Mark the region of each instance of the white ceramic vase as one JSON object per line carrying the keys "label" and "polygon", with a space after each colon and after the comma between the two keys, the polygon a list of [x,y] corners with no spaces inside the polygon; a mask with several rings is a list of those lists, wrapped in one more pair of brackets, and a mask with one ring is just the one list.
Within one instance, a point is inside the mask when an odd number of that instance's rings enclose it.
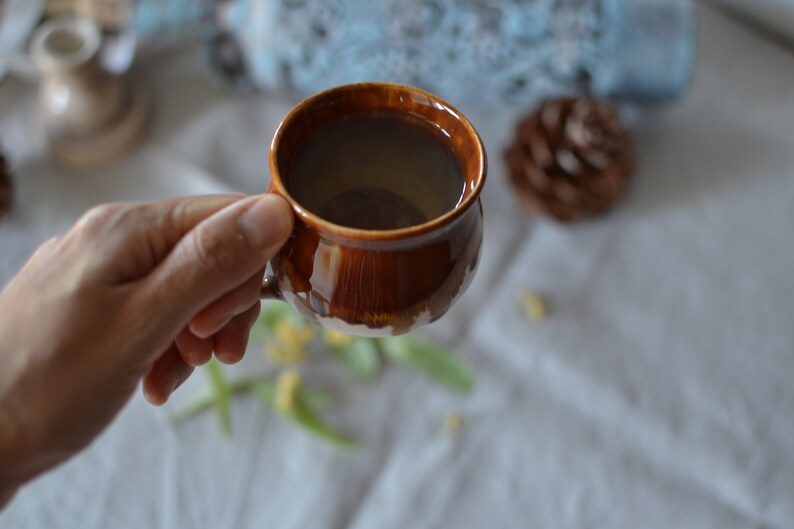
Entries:
{"label": "white ceramic vase", "polygon": [[31,54],[42,75],[36,119],[38,129],[51,156],[58,162],[66,166],[78,168],[92,168],[110,163],[133,148],[140,138],[145,123],[146,107],[142,94],[123,78],[107,72],[100,64],[101,33],[95,24],[87,20],[68,17],[49,20],[37,30],[32,39]]}

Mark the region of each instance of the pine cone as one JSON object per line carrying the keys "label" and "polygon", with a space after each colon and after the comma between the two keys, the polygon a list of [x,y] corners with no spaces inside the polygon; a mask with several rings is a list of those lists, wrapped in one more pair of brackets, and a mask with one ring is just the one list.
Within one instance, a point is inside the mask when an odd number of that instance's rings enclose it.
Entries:
{"label": "pine cone", "polygon": [[635,167],[629,133],[622,123],[615,109],[607,103],[588,97],[575,99],[570,98],[547,101],[533,114],[519,123],[515,144],[505,152],[510,178],[517,190],[523,207],[532,214],[546,214],[566,222],[603,213],[623,197],[628,180]]}
{"label": "pine cone", "polygon": [[0,151],[0,219],[6,217],[10,212],[12,204],[13,192],[11,176],[7,163],[2,151]]}

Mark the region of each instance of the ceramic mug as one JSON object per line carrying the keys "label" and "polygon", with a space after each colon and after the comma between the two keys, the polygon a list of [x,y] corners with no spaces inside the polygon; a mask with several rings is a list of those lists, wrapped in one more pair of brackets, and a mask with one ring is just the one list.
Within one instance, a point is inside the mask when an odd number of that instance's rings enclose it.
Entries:
{"label": "ceramic mug", "polygon": [[[439,319],[465,291],[476,269],[482,242],[483,219],[480,195],[486,176],[486,153],[480,137],[467,119],[455,108],[432,94],[408,86],[380,83],[364,83],[337,87],[308,98],[289,112],[276,131],[269,150],[271,179],[268,191],[283,196],[292,207],[296,220],[293,234],[271,262],[262,291],[263,298],[279,298],[293,306],[307,318],[322,327],[360,336],[388,336],[402,334]],[[337,225],[325,220],[299,203],[290,191],[289,169],[306,138],[328,122],[376,111],[392,111],[419,118],[442,130],[448,147],[460,163],[466,187],[459,204],[441,216],[411,227],[389,230],[363,230]]]}

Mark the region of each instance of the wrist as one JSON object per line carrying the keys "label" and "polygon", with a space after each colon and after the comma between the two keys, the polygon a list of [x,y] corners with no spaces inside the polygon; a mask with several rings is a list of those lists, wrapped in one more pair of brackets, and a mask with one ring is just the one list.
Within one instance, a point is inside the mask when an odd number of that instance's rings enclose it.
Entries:
{"label": "wrist", "polygon": [[17,488],[6,490],[0,488],[0,511],[2,511],[11,501],[14,497],[17,491]]}
{"label": "wrist", "polygon": [[10,478],[10,469],[7,467],[12,459],[17,429],[14,422],[0,400],[0,505],[2,505],[3,495],[10,486],[7,482]]}
{"label": "wrist", "polygon": [[9,502],[22,482],[20,474],[20,469],[16,466],[25,459],[20,448],[26,444],[22,439],[22,433],[17,421],[4,402],[0,401],[0,508]]}

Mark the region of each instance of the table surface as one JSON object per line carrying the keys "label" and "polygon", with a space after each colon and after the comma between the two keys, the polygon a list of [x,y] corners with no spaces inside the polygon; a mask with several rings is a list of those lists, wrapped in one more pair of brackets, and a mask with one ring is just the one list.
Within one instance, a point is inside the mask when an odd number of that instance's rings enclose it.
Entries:
{"label": "table surface", "polygon": [[[499,154],[511,136],[517,114],[462,106],[482,134],[491,154],[490,179],[484,193],[486,232],[481,269],[464,299],[427,333],[452,347],[476,369],[477,386],[469,396],[452,395],[401,369],[390,368],[374,386],[353,385],[338,365],[319,363],[308,371],[313,384],[333,392],[341,405],[330,411],[330,421],[356,438],[362,447],[350,452],[320,443],[244,396],[234,401],[235,434],[225,439],[212,413],[176,426],[168,419],[172,408],[152,409],[138,394],[110,429],[83,454],[24,488],[0,518],[1,528],[281,527],[378,528],[496,527],[647,528],[794,528],[794,202],[794,53],[713,9],[699,6],[699,51],[692,89],[678,104],[637,115],[633,122],[640,166],[629,199],[609,217],[568,227],[523,218],[515,205]],[[96,203],[226,191],[260,192],[266,183],[267,139],[294,101],[267,95],[232,97],[213,90],[193,52],[170,48],[138,66],[154,96],[156,113],[146,145],[134,155],[104,173],[65,173],[48,164],[28,135],[34,90],[14,80],[0,84],[0,135],[16,166],[19,200],[15,215],[0,225],[0,284],[6,283],[42,241],[65,230],[85,209]],[[525,321],[516,305],[515,292],[525,288],[541,293],[549,302],[549,317],[536,325]],[[439,435],[442,418],[454,409],[465,419],[457,437]],[[175,396],[175,404],[207,383],[200,374]],[[241,369],[263,369],[263,356],[253,348]]]}

